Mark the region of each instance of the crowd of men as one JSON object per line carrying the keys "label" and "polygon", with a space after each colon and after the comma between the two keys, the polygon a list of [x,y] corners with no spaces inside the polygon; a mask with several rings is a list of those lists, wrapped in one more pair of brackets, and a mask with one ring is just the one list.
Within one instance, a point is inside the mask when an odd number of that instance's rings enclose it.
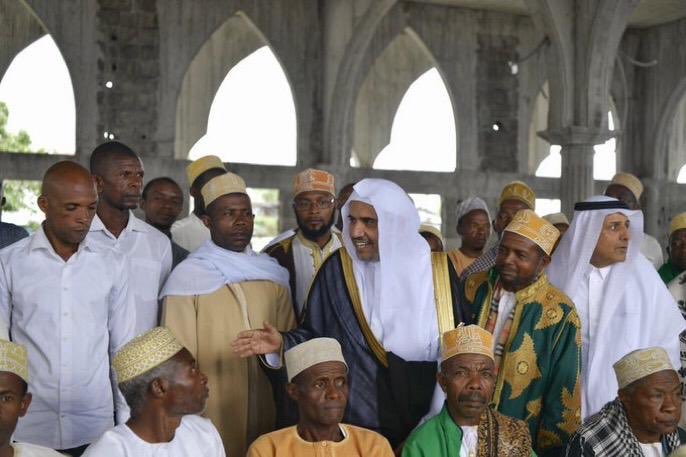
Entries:
{"label": "crowd of men", "polygon": [[[32,235],[7,223],[0,230],[0,456],[247,456],[251,457],[322,456],[480,456],[669,456],[684,452],[686,433],[682,429],[682,376],[686,362],[686,212],[671,219],[666,263],[657,240],[644,234],[640,179],[628,173],[617,173],[604,193],[577,203],[570,221],[565,214],[536,215],[534,191],[524,182],[514,180],[503,188],[492,220],[487,202],[475,195],[462,198],[456,208],[459,248],[451,249],[440,229],[422,224],[412,199],[399,185],[384,179],[364,179],[337,189],[333,174],[311,168],[294,175],[292,207],[298,225],[278,236],[259,254],[252,249],[254,214],[245,181],[214,156],[201,157],[186,168],[194,210],[183,220],[184,191],[171,177],[156,177],[145,184],[143,160],[126,145],[112,140],[94,149],[88,169],[72,161],[60,161],[45,171],[38,205],[46,218]],[[145,220],[133,215],[139,207]]]}

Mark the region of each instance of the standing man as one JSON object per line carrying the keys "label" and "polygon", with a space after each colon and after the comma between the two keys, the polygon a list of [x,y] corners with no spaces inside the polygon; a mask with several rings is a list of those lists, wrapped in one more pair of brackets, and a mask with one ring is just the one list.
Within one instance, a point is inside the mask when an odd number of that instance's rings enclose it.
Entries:
{"label": "standing man", "polygon": [[[531,188],[523,182],[519,181],[513,181],[504,187],[500,195],[498,211],[496,217],[493,227],[499,238],[503,231],[518,211],[524,209],[535,210],[535,194]],[[494,266],[498,250],[497,242],[493,247],[489,249],[467,267],[460,275],[463,279],[472,274],[488,270]]]}
{"label": "standing man", "polygon": [[141,202],[141,208],[145,215],[145,222],[151,225],[166,235],[170,239],[172,254],[172,269],[186,258],[189,252],[180,246],[171,239],[171,226],[178,217],[183,207],[183,194],[181,188],[173,179],[166,177],[160,177],[152,180],[143,188]]}
{"label": "standing man", "polygon": [[201,219],[205,212],[205,206],[202,195],[201,190],[206,183],[213,178],[227,172],[226,168],[219,157],[213,155],[209,155],[199,158],[188,165],[186,169],[187,179],[190,186],[190,194],[193,199],[194,205],[193,210],[189,216],[174,223],[171,228],[172,238],[176,243],[191,253],[210,239],[210,232]]}
{"label": "standing man", "polygon": [[670,229],[668,253],[668,261],[659,268],[658,273],[662,279],[667,285],[684,271],[686,270],[686,212],[679,214],[673,218],[670,225]]}
{"label": "standing man", "polygon": [[544,270],[550,262],[550,255],[559,235],[557,229],[530,210],[520,210],[502,232],[495,268],[466,277],[464,289],[465,303],[473,312],[475,322],[493,334],[493,347],[495,355],[496,387],[493,402],[499,413],[526,421],[529,428],[534,448],[539,456],[556,456],[563,452],[568,441],[580,423],[580,338],[579,319],[572,302],[566,295],[549,283]]}
{"label": "standing man", "polygon": [[420,220],[413,202],[404,190],[390,181],[379,179],[365,179],[355,185],[354,190],[342,211],[344,222],[343,241],[344,247],[332,254],[322,266],[313,281],[302,321],[297,329],[281,334],[269,325],[262,329],[242,332],[232,346],[239,356],[248,357],[258,354],[270,354],[271,359],[283,349],[287,350],[304,341],[319,337],[335,338],[341,343],[345,360],[349,362],[349,402],[344,419],[346,423],[374,430],[385,436],[394,447],[401,443],[429,410],[435,388],[439,343],[439,330],[452,328],[463,319],[460,310],[452,307],[457,301],[458,279],[445,254],[431,254],[428,245],[418,232]]}
{"label": "standing man", "polygon": [[267,247],[264,252],[277,260],[280,265],[289,271],[290,285],[295,315],[300,317],[314,275],[329,255],[341,246],[340,237],[332,231],[335,214],[335,185],[334,176],[323,170],[308,169],[295,176],[293,184],[293,207],[298,227],[293,235]]}
{"label": "standing man", "polygon": [[112,141],[105,143],[95,148],[90,159],[90,169],[96,183],[99,198],[96,215],[90,227],[89,240],[115,250],[122,254],[128,261],[131,281],[130,285],[137,308],[135,334],[140,334],[156,326],[159,321],[158,294],[171,270],[172,264],[171,246],[166,236],[134,215],[132,210],[139,206],[144,172],[142,162],[135,152],[122,143]]}
{"label": "standing man", "polygon": [[[643,185],[639,179],[634,175],[629,173],[617,173],[612,179],[603,195],[614,198],[626,204],[630,210],[637,211],[641,209],[639,201],[644,189]],[[657,270],[663,263],[663,254],[661,245],[655,238],[648,234],[644,233],[640,251],[650,262]]]}
{"label": "standing man", "polygon": [[205,413],[218,428],[228,455],[243,456],[249,444],[260,435],[273,430],[275,423],[275,407],[270,384],[257,359],[242,359],[232,352],[230,344],[241,331],[261,327],[265,321],[275,326],[275,332],[288,330],[294,327],[295,321],[290,297],[288,272],[269,256],[254,253],[249,246],[253,231],[253,212],[243,179],[232,173],[225,173],[210,180],[201,190],[207,211],[203,218],[210,231],[212,239],[192,253],[172,273],[161,294],[164,300],[163,325],[168,326],[196,360],[200,369],[207,374],[209,387],[212,394]]}
{"label": "standing man", "polygon": [[91,240],[87,235],[96,211],[98,198],[91,175],[85,168],[73,162],[63,161],[51,166],[44,175],[38,206],[45,215],[45,220],[35,233],[0,252],[0,317],[11,324],[9,331],[11,340],[27,347],[33,406],[18,426],[15,435],[19,440],[49,447],[79,457],[87,445],[112,426],[114,416],[119,424],[128,417],[128,409],[123,399],[110,382],[110,357],[133,337],[136,311],[132,295],[129,291],[129,270],[125,259],[118,253]]}
{"label": "standing man", "polygon": [[617,384],[612,371],[612,364],[629,352],[641,348],[657,346],[666,349],[674,366],[680,366],[679,335],[686,326],[675,302],[654,268],[640,252],[643,230],[643,216],[641,211],[628,209],[625,203],[606,196],[596,196],[575,205],[575,212],[569,230],[558,246],[548,271],[550,282],[571,297],[580,318],[582,340],[581,377],[582,419],[594,414],[616,396]]}
{"label": "standing man", "polygon": [[491,218],[486,204],[480,197],[469,197],[457,205],[457,223],[456,230],[461,239],[461,245],[459,249],[454,251],[450,251],[448,255],[460,275],[468,267],[478,258],[482,255],[488,239],[491,233]]}

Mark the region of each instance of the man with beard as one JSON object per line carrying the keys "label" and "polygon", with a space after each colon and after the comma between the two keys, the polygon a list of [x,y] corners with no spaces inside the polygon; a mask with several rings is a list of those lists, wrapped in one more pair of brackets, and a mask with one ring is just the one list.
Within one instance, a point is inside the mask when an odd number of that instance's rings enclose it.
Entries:
{"label": "man with beard", "polygon": [[172,268],[172,254],[169,239],[158,230],[136,217],[133,213],[140,203],[144,171],[142,162],[136,153],[124,144],[112,141],[97,146],[90,157],[90,168],[96,184],[99,198],[97,213],[91,225],[88,239],[105,247],[111,248],[124,255],[129,264],[131,282],[130,286],[133,293],[137,309],[136,314],[135,334],[140,334],[156,326],[159,321],[158,294]]}
{"label": "man with beard", "polygon": [[293,207],[297,222],[298,228],[293,235],[267,247],[264,252],[277,260],[279,264],[289,271],[290,285],[295,315],[300,317],[314,275],[329,255],[342,246],[339,236],[331,230],[334,222],[335,196],[335,185],[334,176],[324,170],[308,169],[295,176],[293,184]]}
{"label": "man with beard", "polygon": [[111,383],[110,361],[115,352],[133,337],[136,309],[129,287],[127,263],[121,254],[93,242],[87,235],[98,205],[98,197],[90,172],[76,162],[64,161],[51,166],[45,174],[37,206],[45,213],[45,221],[32,235],[0,251],[0,318],[10,324],[9,334],[12,341],[27,348],[31,376],[32,406],[17,427],[15,436],[18,440],[46,446],[74,456],[80,456],[86,446],[111,427],[114,417],[120,423],[128,418],[128,409],[122,397]]}
{"label": "man with beard", "polygon": [[493,334],[496,385],[493,403],[500,413],[525,421],[529,428],[535,450],[539,456],[559,456],[580,422],[580,364],[581,352],[579,320],[571,300],[548,282],[544,270],[550,262],[550,254],[560,234],[557,229],[530,210],[520,210],[504,230],[499,245],[495,268],[469,276],[464,283],[465,302],[472,310],[475,323]]}
{"label": "man with beard", "polygon": [[225,173],[210,180],[201,190],[206,209],[203,219],[211,232],[211,239],[191,254],[173,270],[161,294],[164,300],[162,321],[197,360],[199,369],[206,373],[212,396],[209,400],[206,415],[218,428],[228,456],[244,456],[249,444],[259,436],[275,429],[275,400],[269,380],[256,358],[242,359],[232,352],[230,343],[241,331],[261,327],[267,321],[280,331],[287,331],[294,327],[295,323],[288,282],[288,272],[268,255],[254,253],[250,247],[254,216],[244,180],[234,173]]}
{"label": "man with beard", "polygon": [[183,456],[206,457],[225,457],[225,452],[219,435],[211,420],[197,416],[204,411],[208,395],[207,379],[188,350],[179,343],[168,328],[157,327],[134,339],[122,348],[115,356],[112,363],[119,387],[131,409],[131,417],[127,422],[108,431],[85,451],[84,457],[179,457]]}

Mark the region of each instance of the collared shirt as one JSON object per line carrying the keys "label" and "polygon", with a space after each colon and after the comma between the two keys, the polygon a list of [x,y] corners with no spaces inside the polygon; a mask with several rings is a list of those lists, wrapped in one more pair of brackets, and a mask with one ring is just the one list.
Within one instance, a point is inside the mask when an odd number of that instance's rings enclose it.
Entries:
{"label": "collared shirt", "polygon": [[33,394],[33,400],[26,416],[19,421],[15,435],[18,440],[58,449],[72,448],[91,442],[112,426],[116,406],[117,420],[126,420],[128,410],[121,394],[114,395],[110,375],[110,357],[134,336],[135,306],[128,285],[128,273],[125,260],[114,251],[94,244],[87,238],[66,262],[57,255],[41,227],[32,235],[0,251],[0,315],[10,326],[10,339],[27,347],[29,363],[29,389]]}
{"label": "collared shirt", "polygon": [[159,308],[158,295],[171,270],[172,262],[172,254],[170,241],[163,233],[136,217],[130,211],[127,225],[117,238],[106,228],[97,214],[94,218],[87,238],[97,243],[114,249],[125,257],[129,263],[130,286],[134,295],[137,311],[135,334],[141,334],[158,325],[159,321]]}
{"label": "collared shirt", "polygon": [[172,239],[180,246],[190,252],[194,251],[211,238],[210,230],[205,226],[204,222],[193,213],[183,219],[176,221],[171,228]]}
{"label": "collared shirt", "polygon": [[296,303],[294,304],[297,310],[297,316],[301,315],[311,284],[315,274],[329,255],[342,246],[338,235],[332,232],[330,239],[323,248],[319,248],[318,244],[305,238],[299,231],[293,239],[293,258],[296,275]]}

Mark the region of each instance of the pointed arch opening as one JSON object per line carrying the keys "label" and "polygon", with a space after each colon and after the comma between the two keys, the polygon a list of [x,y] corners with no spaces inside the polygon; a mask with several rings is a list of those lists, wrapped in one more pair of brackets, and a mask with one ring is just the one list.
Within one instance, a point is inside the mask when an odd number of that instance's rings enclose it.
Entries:
{"label": "pointed arch opening", "polygon": [[676,182],[682,184],[686,184],[686,93],[685,91],[676,108],[667,141],[667,150],[668,166],[670,170],[674,170],[677,172],[669,176],[673,178],[676,174]]}

